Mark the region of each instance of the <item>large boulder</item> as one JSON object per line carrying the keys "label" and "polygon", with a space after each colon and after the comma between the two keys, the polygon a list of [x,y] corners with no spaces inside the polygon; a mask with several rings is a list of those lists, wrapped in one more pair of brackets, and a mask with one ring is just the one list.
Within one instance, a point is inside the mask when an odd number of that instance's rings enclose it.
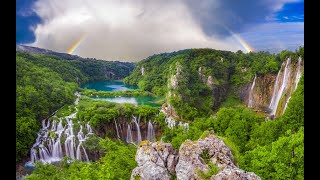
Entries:
{"label": "large boulder", "polygon": [[176,175],[178,180],[202,179],[201,174],[205,174],[209,172],[210,168],[208,165],[210,163],[217,167],[220,171],[215,175],[214,175],[209,179],[225,180],[230,179],[234,180],[239,179],[248,179],[257,180],[261,178],[253,173],[244,172],[237,167],[234,162],[234,158],[231,149],[220,139],[211,132],[206,132],[204,137],[194,142],[190,140],[186,140],[180,147],[179,152],[179,160],[176,166]]}
{"label": "large boulder", "polygon": [[[139,146],[135,158],[138,165],[133,171],[131,176],[131,180],[135,180],[135,177],[140,177],[141,180],[163,180],[172,179],[172,175],[176,175],[178,180],[190,180],[203,179],[204,174],[212,180],[240,180],[244,179],[251,180],[260,180],[260,177],[251,172],[246,172],[238,168],[234,161],[234,158],[231,149],[218,137],[212,132],[205,132],[199,140],[195,141],[187,140],[180,146],[178,155],[177,156],[170,143],[142,141]],[[210,168],[215,168],[217,172],[216,174],[212,173],[215,172]]]}
{"label": "large boulder", "polygon": [[133,171],[131,176],[131,180],[134,180],[135,177],[140,177],[141,180],[167,180],[172,179],[172,174],[175,174],[175,168],[178,158],[170,143],[156,142],[151,142],[147,140],[141,142],[138,149],[136,154],[135,159],[138,165]]}
{"label": "large boulder", "polygon": [[252,172],[246,172],[236,167],[231,167],[229,166],[220,171],[215,175],[211,176],[210,180],[260,180],[261,178]]}

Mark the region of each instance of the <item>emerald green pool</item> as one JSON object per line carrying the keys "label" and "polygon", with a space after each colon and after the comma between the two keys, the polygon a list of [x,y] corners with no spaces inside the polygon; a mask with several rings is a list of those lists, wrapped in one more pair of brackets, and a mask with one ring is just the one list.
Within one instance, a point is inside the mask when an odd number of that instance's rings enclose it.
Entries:
{"label": "emerald green pool", "polygon": [[[119,97],[121,96],[113,97],[93,97],[91,96],[89,97],[95,100],[102,100],[119,103],[130,103],[134,104],[138,106],[143,105],[147,105],[155,107],[161,106],[160,104],[154,103],[160,99],[161,98],[149,96],[135,97]],[[102,82],[92,82],[82,85],[81,84],[81,88],[88,89],[94,89],[97,91],[107,91],[111,92],[138,89],[138,87],[134,86],[127,86],[122,82],[117,82],[106,81]]]}

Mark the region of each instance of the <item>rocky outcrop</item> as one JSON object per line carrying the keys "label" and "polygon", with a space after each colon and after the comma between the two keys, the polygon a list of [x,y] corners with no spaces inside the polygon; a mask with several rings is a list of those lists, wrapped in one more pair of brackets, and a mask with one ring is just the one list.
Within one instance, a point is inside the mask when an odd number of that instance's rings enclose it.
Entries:
{"label": "rocky outcrop", "polygon": [[136,158],[138,165],[133,171],[131,177],[132,180],[138,176],[142,179],[172,179],[172,175],[175,174],[178,180],[202,179],[200,171],[205,174],[209,172],[210,168],[209,163],[217,167],[220,171],[216,174],[211,176],[211,180],[229,179],[235,180],[239,179],[260,180],[260,177],[251,172],[246,172],[238,168],[234,161],[234,158],[231,150],[221,139],[214,135],[213,132],[205,132],[202,138],[196,141],[187,140],[180,146],[178,155],[176,155],[172,148],[171,144],[159,142],[152,143],[148,141],[143,141],[140,145],[137,151]]}
{"label": "rocky outcrop", "polygon": [[138,165],[133,171],[131,175],[131,180],[135,180],[135,177],[140,177],[141,180],[167,180],[172,179],[172,174],[175,174],[175,168],[178,158],[170,143],[156,142],[151,142],[146,140],[141,142],[138,149],[136,154],[135,159]]}
{"label": "rocky outcrop", "polygon": [[176,89],[177,88],[179,84],[179,80],[183,78],[182,71],[182,65],[180,63],[176,63],[175,71],[176,73],[172,75],[170,79],[170,83],[169,87],[173,89]]}
{"label": "rocky outcrop", "polygon": [[236,167],[235,168],[227,167],[226,167],[215,175],[211,176],[210,180],[260,180],[261,178],[253,173],[254,172],[246,172]]}
{"label": "rocky outcrop", "polygon": [[205,161],[211,162],[220,168],[229,167],[234,168],[236,167],[233,162],[234,160],[231,150],[224,143],[224,142],[211,133],[203,139],[198,139],[200,140],[194,142],[187,139],[181,146],[179,150],[179,161],[176,167],[176,173],[178,179],[201,179],[196,171],[201,171],[207,173],[209,169],[208,165]]}

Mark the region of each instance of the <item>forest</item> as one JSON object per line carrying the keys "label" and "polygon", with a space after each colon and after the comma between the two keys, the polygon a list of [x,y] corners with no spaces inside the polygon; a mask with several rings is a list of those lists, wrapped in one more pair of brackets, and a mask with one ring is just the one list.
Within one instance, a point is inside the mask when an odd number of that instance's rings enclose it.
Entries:
{"label": "forest", "polygon": [[[209,49],[188,49],[170,53],[164,53],[151,56],[135,64],[102,61],[66,60],[53,55],[39,54],[33,54],[17,51],[16,56],[16,164],[29,157],[30,149],[36,138],[41,125],[41,120],[46,118],[56,111],[58,116],[68,115],[74,112],[72,105],[75,99],[74,92],[80,92],[81,98],[77,106],[78,112],[73,121],[89,123],[95,133],[84,144],[84,148],[100,156],[89,163],[75,160],[70,163],[70,157],[64,157],[58,165],[36,162],[36,167],[26,179],[130,179],[132,171],[137,165],[135,159],[136,151],[142,145],[129,143],[118,137],[113,127],[115,122],[132,122],[132,116],[139,117],[139,122],[147,127],[149,121],[154,123],[156,128],[157,141],[171,143],[174,149],[178,151],[180,146],[187,139],[196,140],[212,130],[232,151],[237,166],[245,171],[253,172],[263,179],[304,179],[304,71],[296,88],[292,93],[284,113],[280,116],[271,119],[263,112],[247,107],[239,92],[246,86],[251,84],[255,76],[262,76],[269,74],[275,77],[288,58],[293,62],[297,63],[299,58],[304,59],[304,47],[300,47],[294,52],[285,50],[278,54],[272,54],[268,52],[256,52],[244,53],[240,51],[234,52]],[[121,104],[105,101],[91,100],[89,96],[111,97],[120,96],[132,97],[143,96],[150,96],[161,97],[166,105],[171,104],[180,122],[188,122],[188,130],[177,124],[171,129],[165,121],[166,116],[159,108],[145,105],[138,106],[128,103]],[[124,84],[139,86],[138,90],[111,92],[80,89],[81,84],[94,81],[123,80]],[[211,175],[218,172],[213,168],[212,173],[203,179],[210,179]]]}

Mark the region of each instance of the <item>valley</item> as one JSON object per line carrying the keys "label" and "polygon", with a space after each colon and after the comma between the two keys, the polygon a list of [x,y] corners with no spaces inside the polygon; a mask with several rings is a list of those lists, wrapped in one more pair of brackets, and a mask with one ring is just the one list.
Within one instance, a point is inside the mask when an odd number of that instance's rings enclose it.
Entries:
{"label": "valley", "polygon": [[267,52],[253,52],[247,53],[215,50],[207,48],[197,49],[187,49],[170,53],[157,54],[135,63],[128,63],[79,58],[67,59],[54,53],[30,53],[17,50],[16,55],[17,60],[16,141],[16,164],[20,164],[17,178],[32,179],[196,179],[303,179],[304,157],[304,48],[300,47],[294,52],[284,50],[278,54],[271,54]]}

